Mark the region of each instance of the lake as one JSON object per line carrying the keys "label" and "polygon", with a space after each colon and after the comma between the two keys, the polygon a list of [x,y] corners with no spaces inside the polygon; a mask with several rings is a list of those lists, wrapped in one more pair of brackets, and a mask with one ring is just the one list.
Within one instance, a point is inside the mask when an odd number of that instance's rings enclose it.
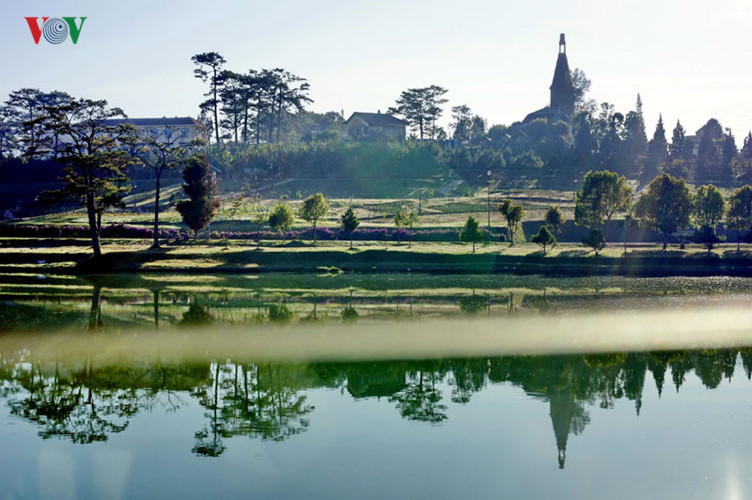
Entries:
{"label": "lake", "polygon": [[742,278],[556,278],[505,276],[358,275],[323,273],[319,275],[155,275],[77,277],[24,274],[0,276],[0,448],[0,498],[134,498],[195,497],[258,498],[746,498],[752,490],[751,382],[752,366],[752,282]]}

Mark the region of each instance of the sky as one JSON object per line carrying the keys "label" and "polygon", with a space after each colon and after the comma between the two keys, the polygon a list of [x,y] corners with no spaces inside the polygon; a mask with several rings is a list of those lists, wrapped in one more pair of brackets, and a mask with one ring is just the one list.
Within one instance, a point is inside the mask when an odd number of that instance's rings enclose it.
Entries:
{"label": "sky", "polygon": [[[752,67],[750,63],[752,3],[748,0],[627,0],[428,1],[382,0],[171,1],[3,0],[0,9],[4,21],[0,36],[0,99],[5,99],[10,91],[24,87],[65,91],[79,97],[106,99],[132,117],[196,116],[206,86],[193,76],[192,55],[216,50],[227,59],[227,68],[240,72],[255,69],[281,67],[309,80],[312,112],[386,111],[405,89],[436,84],[448,89],[443,125],[448,123],[451,107],[464,104],[493,124],[511,124],[547,104],[557,55],[559,33],[566,33],[569,68],[581,68],[592,82],[590,98],[611,103],[623,114],[633,109],[640,93],[649,138],[661,112],[669,135],[678,118],[691,134],[713,116],[733,131],[739,145],[752,126]],[[77,45],[69,39],[55,46],[42,39],[36,46],[25,17],[86,17]]]}

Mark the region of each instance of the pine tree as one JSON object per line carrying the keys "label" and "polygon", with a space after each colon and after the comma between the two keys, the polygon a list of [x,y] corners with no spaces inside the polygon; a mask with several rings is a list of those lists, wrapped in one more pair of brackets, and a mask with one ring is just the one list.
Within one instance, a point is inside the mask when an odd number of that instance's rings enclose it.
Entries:
{"label": "pine tree", "polygon": [[752,159],[752,132],[749,132],[747,136],[744,139],[742,148],[740,152],[743,158],[748,159]]}
{"label": "pine tree", "polygon": [[539,229],[538,233],[532,236],[530,241],[541,246],[542,246],[544,255],[546,254],[547,250],[547,246],[556,244],[556,238],[549,229],[547,225],[541,225]]}
{"label": "pine tree", "polygon": [[475,253],[476,243],[483,242],[483,235],[479,229],[479,223],[473,216],[469,216],[464,226],[460,231],[459,235],[460,241],[467,242],[471,242],[473,246],[472,252]]}
{"label": "pine tree", "polygon": [[671,143],[669,146],[669,154],[670,160],[679,160],[684,158],[687,147],[687,140],[685,131],[679,120],[677,120],[677,124],[673,130]]}
{"label": "pine tree", "polygon": [[350,206],[341,217],[341,225],[344,231],[348,232],[350,240],[350,249],[354,248],[353,247],[352,240],[352,234],[355,229],[359,226],[360,222],[357,217],[354,213],[352,205]]}
{"label": "pine tree", "polygon": [[219,206],[219,202],[215,198],[217,190],[216,181],[210,171],[210,167],[206,156],[195,155],[187,160],[182,175],[184,182],[183,189],[188,198],[178,203],[175,207],[181,215],[184,223],[194,232],[194,236],[212,220]]}
{"label": "pine tree", "polygon": [[[103,213],[110,207],[122,206],[122,198],[129,189],[127,185],[127,168],[132,160],[125,149],[134,142],[134,128],[126,124],[112,125],[109,120],[124,117],[124,113],[118,108],[109,108],[104,100],[96,101],[88,99],[69,99],[59,104],[46,106],[44,115],[38,119],[41,132],[41,139],[47,149],[56,151],[63,166],[62,188],[44,193],[44,198],[51,201],[67,198],[85,205],[94,256],[101,256],[100,239]],[[68,137],[56,145],[56,137]]]}
{"label": "pine tree", "polygon": [[191,60],[197,66],[194,70],[194,76],[209,84],[209,88],[205,95],[208,99],[200,104],[200,108],[205,111],[212,113],[216,144],[220,145],[219,124],[219,117],[220,93],[223,83],[222,67],[226,61],[219,53],[215,52],[195,54]]}
{"label": "pine tree", "polygon": [[624,121],[624,129],[625,137],[620,159],[622,172],[628,175],[636,173],[647,152],[648,141],[646,135],[644,119],[642,109],[642,103],[640,95],[638,93],[637,98],[635,111],[627,114]]}
{"label": "pine tree", "polygon": [[548,227],[552,232],[557,233],[561,233],[561,226],[563,225],[564,221],[563,213],[558,205],[553,205],[548,207],[545,217],[545,222]]}
{"label": "pine tree", "polygon": [[662,115],[659,115],[659,119],[655,131],[651,140],[648,145],[648,153],[645,172],[644,170],[642,177],[645,181],[651,180],[658,175],[667,159],[668,155],[668,147]]}

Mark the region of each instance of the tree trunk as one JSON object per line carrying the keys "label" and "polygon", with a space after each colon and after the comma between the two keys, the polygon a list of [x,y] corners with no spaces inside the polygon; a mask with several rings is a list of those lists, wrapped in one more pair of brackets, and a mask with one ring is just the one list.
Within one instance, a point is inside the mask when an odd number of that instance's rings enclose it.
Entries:
{"label": "tree trunk", "polygon": [[255,140],[257,147],[260,143],[261,123],[260,118],[261,120],[261,106],[260,101],[258,105],[256,108],[256,128],[255,132],[256,140]]}
{"label": "tree trunk", "polygon": [[353,249],[352,236],[352,231],[350,231],[350,247],[351,251]]}
{"label": "tree trunk", "polygon": [[156,249],[160,248],[159,241],[159,206],[160,198],[161,180],[161,176],[162,172],[160,170],[156,176],[155,198],[154,213],[153,236],[153,243],[152,248]]}
{"label": "tree trunk", "polygon": [[314,247],[316,244],[316,223],[314,220],[313,225],[313,241]]}
{"label": "tree trunk", "polygon": [[154,323],[155,329],[159,329],[159,306],[160,290],[152,290],[153,296]]}
{"label": "tree trunk", "polygon": [[213,111],[214,117],[215,133],[216,143],[219,147],[220,142],[219,133],[218,120],[218,116],[217,79],[217,70],[216,65],[213,70],[213,79],[212,83],[213,91]]}
{"label": "tree trunk", "polygon": [[89,318],[89,330],[93,331],[98,329],[102,326],[101,315],[101,286],[95,283],[92,293],[92,298],[90,311]]}
{"label": "tree trunk", "polygon": [[268,143],[272,143],[274,127],[274,118],[275,106],[276,98],[273,98],[271,102],[271,108],[269,112],[269,130]]}
{"label": "tree trunk", "polygon": [[283,96],[280,92],[279,104],[278,102],[277,111],[277,123],[276,142],[279,143],[280,141],[280,135],[281,117]]}
{"label": "tree trunk", "polygon": [[244,109],[243,126],[243,133],[242,131],[243,142],[246,143],[248,142],[248,122],[249,108],[246,102],[246,105]]}
{"label": "tree trunk", "polygon": [[87,193],[86,198],[86,203],[87,213],[92,244],[93,255],[97,257],[101,256],[99,227],[97,223],[97,214],[95,213],[94,198],[92,193]]}

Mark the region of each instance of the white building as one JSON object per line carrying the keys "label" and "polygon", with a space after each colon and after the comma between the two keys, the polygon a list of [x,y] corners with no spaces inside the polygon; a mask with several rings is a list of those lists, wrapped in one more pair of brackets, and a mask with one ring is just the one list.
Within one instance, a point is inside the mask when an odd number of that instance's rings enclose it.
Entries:
{"label": "white building", "polygon": [[[193,139],[201,139],[208,142],[207,132],[207,127],[191,117],[175,117],[171,118],[163,117],[161,118],[137,118],[115,119],[106,120],[104,123],[109,126],[114,126],[122,124],[126,124],[133,125],[141,133],[152,137],[158,140],[166,142],[171,141],[177,146],[187,146]],[[177,140],[174,139],[176,133],[177,135]]]}

